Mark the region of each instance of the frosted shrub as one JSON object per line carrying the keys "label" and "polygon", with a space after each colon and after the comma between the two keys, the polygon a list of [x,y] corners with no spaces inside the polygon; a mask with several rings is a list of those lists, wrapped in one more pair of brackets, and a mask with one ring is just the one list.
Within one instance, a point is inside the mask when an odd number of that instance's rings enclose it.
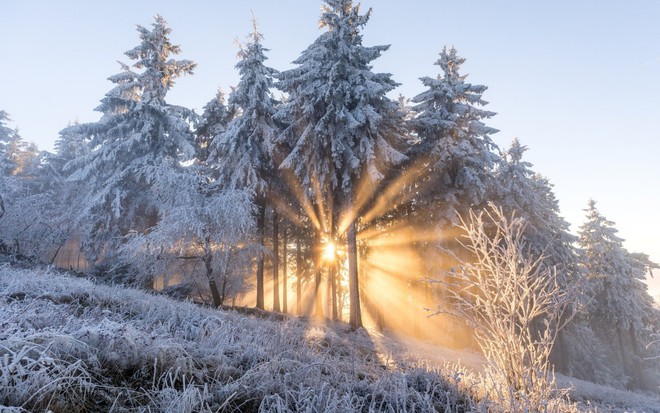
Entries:
{"label": "frosted shrub", "polygon": [[470,257],[463,260],[457,270],[449,274],[447,278],[449,300],[447,304],[441,304],[438,311],[453,314],[462,318],[473,328],[478,343],[493,368],[492,379],[507,384],[504,388],[493,386],[498,399],[509,404],[508,409],[526,411],[544,411],[554,394],[554,385],[549,357],[558,332],[572,318],[565,313],[571,297],[559,286],[554,272],[542,265],[543,257],[535,257],[529,252],[523,236],[525,225],[524,221],[506,217],[502,211],[492,206],[484,213],[471,212],[467,221],[463,220],[460,227],[465,234],[465,240],[462,244]]}

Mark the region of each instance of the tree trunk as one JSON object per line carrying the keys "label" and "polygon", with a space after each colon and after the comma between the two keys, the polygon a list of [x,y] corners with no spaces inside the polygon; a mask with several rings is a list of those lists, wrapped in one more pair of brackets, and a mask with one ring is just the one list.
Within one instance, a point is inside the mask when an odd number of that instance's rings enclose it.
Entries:
{"label": "tree trunk", "polygon": [[320,245],[320,235],[318,230],[315,230],[314,239],[314,263],[315,277],[314,296],[315,310],[314,315],[319,317],[323,317],[322,298],[320,293],[321,283],[321,268]]}
{"label": "tree trunk", "polygon": [[625,352],[624,342],[623,337],[622,330],[620,326],[616,327],[619,344],[619,352],[623,369],[624,373],[624,374],[629,375],[629,369]]}
{"label": "tree trunk", "polygon": [[222,301],[216,282],[214,278],[209,278],[209,287],[211,291],[213,300],[213,304],[215,308],[222,306]]}
{"label": "tree trunk", "polygon": [[332,271],[331,266],[328,266],[326,273],[326,289],[325,293],[326,299],[325,314],[327,314],[330,319],[332,316],[332,300],[331,273]]}
{"label": "tree trunk", "polygon": [[300,234],[297,235],[296,242],[296,314],[301,315],[301,310],[302,280],[303,269],[302,268],[302,260],[301,243]]}
{"label": "tree trunk", "polygon": [[646,375],[644,371],[640,362],[641,356],[638,345],[638,341],[634,327],[632,323],[630,323],[629,330],[630,337],[633,354],[632,366],[635,373],[636,374],[637,384],[639,388],[646,389],[647,387],[647,382]]}
{"label": "tree trunk", "polygon": [[[65,245],[66,241],[64,243],[60,243],[50,261],[50,262],[51,267],[54,263],[62,247]],[[0,217],[1,219],[1,214]]]}
{"label": "tree trunk", "polygon": [[227,277],[223,277],[222,280],[222,290],[220,294],[220,305],[223,305],[225,302],[226,297],[227,299]]}
{"label": "tree trunk", "polygon": [[[350,313],[349,322],[352,328],[362,328],[362,324],[360,304],[357,255],[356,230],[356,223],[354,221],[350,223],[347,233],[347,238],[349,281],[349,301]],[[349,202],[349,207],[352,207],[352,202]]]}
{"label": "tree trunk", "polygon": [[[377,309],[376,320],[376,325],[377,331],[382,332],[384,329],[384,324],[385,326],[382,305],[382,300],[378,300],[376,305]],[[416,330],[417,321],[414,315],[411,319],[415,327],[414,327]]]}
{"label": "tree trunk", "polygon": [[555,370],[563,374],[569,374],[569,362],[566,343],[566,339],[563,330],[559,330],[557,333],[556,359]]}
{"label": "tree trunk", "polygon": [[279,217],[277,211],[273,208],[273,276],[273,311],[280,312],[279,280]]}
{"label": "tree trunk", "polygon": [[259,242],[259,246],[262,250],[257,253],[257,272],[256,276],[257,300],[256,307],[263,310],[265,309],[264,302],[264,258],[263,254],[264,242],[265,212],[265,208],[264,201],[260,201],[257,206],[257,233]]}
{"label": "tree trunk", "polygon": [[[337,255],[335,251],[335,255],[331,260],[328,273],[329,291],[330,301],[329,305],[332,316],[332,320],[338,321],[339,319],[337,301],[337,278],[338,272],[337,270],[338,266]],[[331,242],[336,242],[336,227],[338,220],[336,215],[339,208],[333,205],[333,211],[330,216],[331,216],[330,231],[331,229]]]}
{"label": "tree trunk", "polygon": [[335,320],[339,320],[338,308],[337,301],[337,265],[334,261],[330,266],[329,271],[330,287],[331,291],[332,319]]}
{"label": "tree trunk", "polygon": [[222,300],[219,292],[217,287],[215,279],[213,275],[212,260],[212,256],[210,242],[209,238],[207,237],[204,243],[205,252],[204,257],[204,262],[206,270],[206,274],[209,286],[212,296],[214,307],[218,307],[222,305]]}
{"label": "tree trunk", "polygon": [[286,222],[283,226],[282,266],[283,271],[282,284],[282,291],[283,295],[282,310],[283,314],[288,312],[288,259],[288,238]]}

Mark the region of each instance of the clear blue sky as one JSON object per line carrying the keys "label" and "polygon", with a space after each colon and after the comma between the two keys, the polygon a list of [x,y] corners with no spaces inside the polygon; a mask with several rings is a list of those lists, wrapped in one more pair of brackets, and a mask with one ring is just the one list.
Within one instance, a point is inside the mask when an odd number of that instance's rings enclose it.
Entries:
{"label": "clear blue sky", "polygon": [[[660,200],[660,130],[655,123],[660,116],[660,1],[512,1],[362,0],[362,9],[373,8],[373,17],[363,32],[365,45],[389,44],[393,46],[375,64],[375,70],[392,73],[401,86],[396,92],[410,97],[422,91],[418,77],[437,75],[436,57],[443,45],[454,45],[467,60],[464,70],[471,82],[487,85],[488,108],[498,113],[489,124],[501,130],[493,139],[503,148],[516,136],[529,147],[528,160],[554,183],[564,216],[577,228],[582,222],[588,198],[595,198],[602,213],[615,222],[629,250],[649,253],[654,261],[660,261],[660,224],[656,214]],[[116,59],[130,63],[123,53],[139,44],[135,24],[150,25],[154,14],[161,13],[173,30],[171,40],[182,47],[181,57],[198,62],[196,75],[180,80],[169,95],[169,102],[199,109],[222,87],[226,92],[237,80],[235,38],[242,39],[251,29],[251,10],[256,16],[270,51],[270,66],[283,70],[319,35],[318,23],[320,0],[168,1],[1,0],[0,5],[0,108],[9,112],[24,138],[50,150],[59,130],[76,117],[82,122],[98,120],[99,114],[92,111],[112,85],[105,78],[120,71]],[[660,293],[660,273],[653,282],[655,294]]]}

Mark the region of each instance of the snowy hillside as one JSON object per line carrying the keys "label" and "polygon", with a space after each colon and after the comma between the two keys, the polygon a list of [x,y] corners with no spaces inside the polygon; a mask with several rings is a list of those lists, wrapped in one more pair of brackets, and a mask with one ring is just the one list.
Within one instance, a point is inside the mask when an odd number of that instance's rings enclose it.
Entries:
{"label": "snowy hillside", "polygon": [[95,285],[85,280],[66,277],[47,272],[32,272],[1,267],[0,275],[0,406],[22,407],[28,411],[210,411],[319,411],[467,411],[472,402],[437,373],[421,368],[388,369],[378,357],[365,331],[346,333],[296,320],[277,321],[212,310],[129,289]]}
{"label": "snowy hillside", "polygon": [[[429,344],[359,331],[351,333],[341,324],[328,327],[316,324],[311,320],[264,318],[213,310],[126,288],[96,285],[86,280],[43,271],[16,270],[6,266],[0,268],[0,412],[6,407],[16,407],[15,411],[211,411],[215,412],[272,411],[280,412],[387,411],[447,412],[480,411],[494,406],[483,398],[483,391],[473,385],[473,377],[437,368],[460,358],[477,368],[480,356],[467,352],[446,352]],[[624,411],[660,411],[660,401],[643,396],[578,382],[577,389],[584,389],[585,394],[573,394],[587,406],[590,397],[602,403],[599,411]]]}

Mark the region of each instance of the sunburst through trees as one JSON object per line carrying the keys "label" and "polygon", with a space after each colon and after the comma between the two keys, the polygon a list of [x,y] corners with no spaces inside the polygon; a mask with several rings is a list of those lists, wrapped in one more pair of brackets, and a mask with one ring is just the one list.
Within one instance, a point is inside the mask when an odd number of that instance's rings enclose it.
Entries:
{"label": "sunburst through trees", "polygon": [[[642,364],[644,344],[660,328],[642,283],[618,278],[626,270],[636,278],[655,265],[642,255],[619,253],[627,269],[607,268],[589,248],[597,243],[581,233],[582,253],[560,212],[551,184],[522,159],[527,148],[516,139],[508,150],[500,153],[490,137],[498,131],[486,124],[495,114],[484,109],[486,86],[470,83],[462,70],[464,60],[454,48],[443,48],[435,62],[439,74],[420,78],[423,91],[409,100],[389,96],[398,85],[390,74],[373,71],[373,64],[390,46],[364,46],[362,34],[372,14],[350,0],[324,0],[320,20],[321,34],[297,58],[290,69],[280,72],[266,65],[265,39],[253,19],[253,30],[239,50],[236,67],[240,80],[227,96],[220,92],[205,106],[203,114],[167,103],[165,97],[177,78],[194,72],[195,62],[169,58],[181,50],[169,42],[170,29],[159,15],[150,29],[138,25],[140,44],[126,53],[136,63],[108,79],[115,85],[101,101],[99,122],[71,125],[62,131],[56,155],[43,155],[22,143],[17,132],[6,127],[7,114],[0,110],[0,250],[4,253],[23,254],[71,269],[90,270],[113,281],[137,283],[219,306],[241,306],[309,316],[317,323],[332,320],[436,340],[450,346],[477,346],[469,326],[447,315],[430,318],[428,309],[457,304],[455,268],[479,258],[459,244],[467,229],[455,224],[491,203],[525,221],[521,235],[528,247],[523,258],[535,262],[543,255],[543,274],[553,274],[560,294],[574,289],[591,298],[569,304],[579,314],[558,337],[558,368],[638,387],[654,381],[650,373],[629,377]],[[592,312],[599,307],[616,312],[618,345],[595,357],[591,341],[604,339],[594,332],[605,322]],[[592,292],[603,290],[618,303],[614,311]],[[608,353],[620,357],[620,367],[608,368]],[[609,292],[609,285],[634,285]],[[496,222],[483,227],[492,236]]]}

